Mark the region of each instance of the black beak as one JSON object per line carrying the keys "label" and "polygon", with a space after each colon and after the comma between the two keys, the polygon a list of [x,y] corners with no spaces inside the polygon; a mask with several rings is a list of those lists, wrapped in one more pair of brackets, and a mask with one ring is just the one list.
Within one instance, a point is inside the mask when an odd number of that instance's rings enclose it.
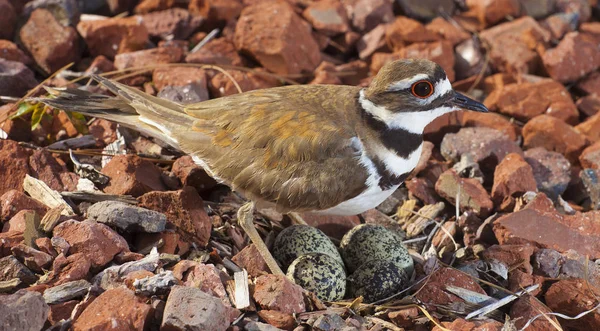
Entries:
{"label": "black beak", "polygon": [[489,111],[486,106],[481,103],[470,98],[462,94],[455,91],[453,99],[450,102],[451,106],[464,109],[469,110],[480,112],[487,112]]}

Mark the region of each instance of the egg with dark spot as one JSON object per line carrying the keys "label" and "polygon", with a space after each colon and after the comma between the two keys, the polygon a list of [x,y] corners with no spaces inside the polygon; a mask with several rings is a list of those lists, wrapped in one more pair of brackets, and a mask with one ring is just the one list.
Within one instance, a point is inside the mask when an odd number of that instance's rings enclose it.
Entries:
{"label": "egg with dark spot", "polygon": [[353,297],[363,296],[364,302],[369,303],[387,298],[406,288],[410,277],[400,262],[393,260],[372,260],[365,263],[357,270],[347,278],[348,293]]}
{"label": "egg with dark spot", "polygon": [[343,261],[336,247],[326,235],[321,231],[313,227],[306,225],[293,225],[281,231],[275,240],[273,247],[273,256],[285,271],[291,263],[297,258],[303,255],[311,253],[321,253],[329,255],[343,266]]}
{"label": "egg with dark spot", "polygon": [[342,239],[340,245],[341,255],[349,273],[359,269],[361,265],[369,261],[384,260],[394,260],[408,274],[412,274],[414,266],[412,258],[403,244],[400,235],[393,232],[380,225],[368,224],[362,224],[355,227],[346,233]]}
{"label": "egg with dark spot", "polygon": [[299,257],[292,262],[289,267],[286,276],[306,290],[314,293],[320,300],[329,301],[335,301],[343,299],[346,291],[346,274],[344,268],[338,261],[327,254],[319,253],[309,253]]}

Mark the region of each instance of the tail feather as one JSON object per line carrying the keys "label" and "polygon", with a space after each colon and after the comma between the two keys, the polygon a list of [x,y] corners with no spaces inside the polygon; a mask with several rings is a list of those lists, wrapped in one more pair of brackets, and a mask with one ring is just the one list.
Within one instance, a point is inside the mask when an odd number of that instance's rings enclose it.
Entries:
{"label": "tail feather", "polygon": [[43,103],[62,110],[81,113],[86,115],[105,119],[119,123],[166,142],[179,149],[179,144],[172,134],[183,129],[192,127],[193,118],[183,112],[183,106],[177,103],[151,96],[136,89],[107,79],[93,74],[92,78],[104,86],[115,95],[114,97],[92,93],[81,89],[63,88],[45,88],[54,98],[36,98],[31,100]]}

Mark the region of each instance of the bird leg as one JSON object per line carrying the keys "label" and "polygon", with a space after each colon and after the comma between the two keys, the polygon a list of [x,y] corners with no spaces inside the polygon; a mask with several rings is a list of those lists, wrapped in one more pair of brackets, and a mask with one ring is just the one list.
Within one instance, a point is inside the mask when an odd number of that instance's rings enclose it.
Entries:
{"label": "bird leg", "polygon": [[248,236],[257,249],[260,254],[273,274],[278,275],[285,275],[269,251],[266,245],[255,228],[253,220],[254,204],[253,202],[248,202],[239,208],[237,215],[239,224]]}
{"label": "bird leg", "polygon": [[293,224],[300,225],[308,225],[298,213],[294,212],[290,212],[286,215],[288,215],[292,221]]}

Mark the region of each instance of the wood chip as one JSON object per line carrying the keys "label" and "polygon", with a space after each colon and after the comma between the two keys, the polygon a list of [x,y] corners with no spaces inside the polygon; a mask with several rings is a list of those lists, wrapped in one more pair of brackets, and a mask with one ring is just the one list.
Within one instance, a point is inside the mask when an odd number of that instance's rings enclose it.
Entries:
{"label": "wood chip", "polygon": [[26,175],[23,183],[23,187],[24,191],[30,195],[34,199],[42,203],[52,209],[61,206],[65,207],[64,208],[61,214],[67,216],[74,216],[75,214],[73,209],[62,197],[58,192],[50,188],[47,184],[40,180],[30,176]]}
{"label": "wood chip", "polygon": [[65,207],[61,205],[47,211],[43,218],[41,219],[40,226],[41,230],[47,233],[51,233],[54,228],[60,220],[63,211]]}
{"label": "wood chip", "polygon": [[234,273],[235,289],[235,305],[237,309],[243,309],[249,307],[250,303],[250,299],[248,283],[248,272],[244,269],[241,271]]}
{"label": "wood chip", "polygon": [[13,279],[2,281],[0,281],[0,293],[10,293],[14,291],[21,283],[21,280],[18,278],[11,278]]}

